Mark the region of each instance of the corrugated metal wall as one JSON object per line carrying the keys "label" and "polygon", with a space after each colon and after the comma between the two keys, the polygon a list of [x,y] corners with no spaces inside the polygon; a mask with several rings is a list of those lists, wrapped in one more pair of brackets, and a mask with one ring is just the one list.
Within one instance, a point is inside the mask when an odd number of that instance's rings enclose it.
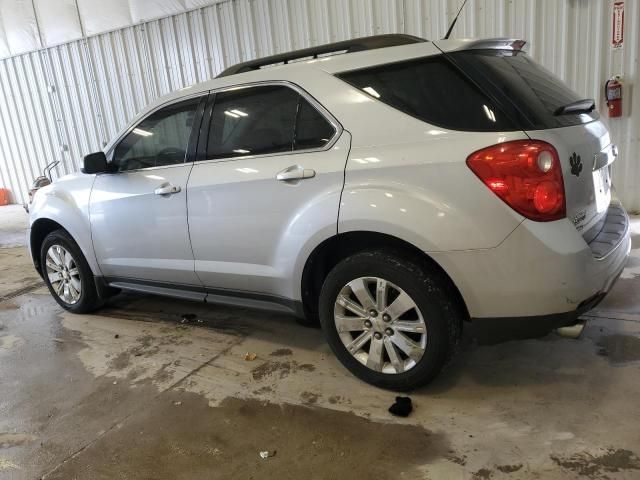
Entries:
{"label": "corrugated metal wall", "polygon": [[[60,159],[55,176],[78,170],[83,154],[97,150],[149,101],[172,90],[211,78],[226,67],[243,60],[339,40],[381,33],[404,32],[430,38],[442,38],[460,0],[229,0],[203,8],[0,61],[0,185],[11,189],[14,202],[22,202],[31,181],[50,160]],[[610,47],[611,27],[611,0],[470,0],[454,32],[455,37],[511,36],[528,39],[532,56],[564,79],[581,94],[598,99],[600,108],[604,112],[602,93],[604,80],[613,73],[625,73],[625,118],[610,122],[612,133],[622,152],[614,172],[617,191],[629,209],[640,210],[640,170],[638,158],[640,95],[630,95],[638,68],[640,11],[636,0],[626,0],[624,51],[614,53]]]}

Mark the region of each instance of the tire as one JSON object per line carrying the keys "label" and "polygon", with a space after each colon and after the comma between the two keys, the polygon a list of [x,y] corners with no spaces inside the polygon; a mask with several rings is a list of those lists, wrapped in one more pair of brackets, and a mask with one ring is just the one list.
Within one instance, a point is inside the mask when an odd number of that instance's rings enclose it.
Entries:
{"label": "tire", "polygon": [[316,311],[312,311],[305,307],[303,316],[297,316],[296,320],[299,325],[309,328],[320,329],[321,325],[319,317],[319,313]]}
{"label": "tire", "polygon": [[[53,231],[45,238],[41,247],[40,256],[44,279],[51,294],[61,307],[73,313],[89,313],[101,307],[102,303],[98,296],[93,274],[87,262],[78,245],[66,231],[62,230]],[[57,281],[53,279],[62,279]]]}
{"label": "tire", "polygon": [[[377,250],[357,253],[341,261],[327,276],[320,295],[320,319],[324,333],[331,348],[343,365],[360,379],[378,387],[398,391],[413,390],[430,382],[442,369],[454,352],[461,333],[462,315],[446,279],[438,272],[429,270],[420,260],[410,260],[392,251]],[[367,301],[372,310],[362,316],[362,307]],[[386,283],[381,296],[376,289],[381,281]],[[344,303],[346,297],[352,303]],[[377,303],[380,297],[385,303]],[[354,304],[359,308],[352,311]],[[353,353],[346,346],[351,345]],[[338,332],[338,322],[342,328]]]}

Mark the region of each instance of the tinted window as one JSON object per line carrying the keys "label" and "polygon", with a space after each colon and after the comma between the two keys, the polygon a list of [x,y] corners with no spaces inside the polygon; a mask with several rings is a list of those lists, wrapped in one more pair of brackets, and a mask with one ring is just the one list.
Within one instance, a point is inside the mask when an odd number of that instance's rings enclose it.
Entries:
{"label": "tinted window", "polygon": [[490,51],[475,51],[455,52],[450,55],[451,59],[468,73],[489,92],[504,99],[504,103],[510,103],[516,114],[524,117],[523,128],[540,129],[576,125],[597,118],[597,113],[588,114],[555,116],[554,112],[561,107],[581,99],[581,97],[554,75],[522,52],[492,50]]}
{"label": "tinted window", "polygon": [[432,57],[390,64],[339,74],[338,77],[363,90],[372,96],[393,107],[428,123],[452,129],[474,131],[504,131],[517,129],[513,122],[505,116],[501,109],[460,73],[458,69],[442,56]]}
{"label": "tinted window", "polygon": [[208,142],[207,159],[223,158],[246,155],[254,155],[289,151],[293,150],[294,131],[299,94],[290,88],[278,86],[267,86],[263,87],[253,87],[224,92],[216,94],[215,103],[212,114]]}
{"label": "tinted window", "polygon": [[327,144],[333,136],[335,132],[334,127],[327,121],[325,117],[308,102],[304,98],[300,97],[300,102],[297,117],[295,137],[295,149],[299,150],[315,148],[319,148]]}
{"label": "tinted window", "polygon": [[200,100],[196,98],[168,106],[157,111],[147,117],[141,122],[119,143],[114,152],[113,162],[118,165],[120,171],[170,165],[184,162],[196,108]]}

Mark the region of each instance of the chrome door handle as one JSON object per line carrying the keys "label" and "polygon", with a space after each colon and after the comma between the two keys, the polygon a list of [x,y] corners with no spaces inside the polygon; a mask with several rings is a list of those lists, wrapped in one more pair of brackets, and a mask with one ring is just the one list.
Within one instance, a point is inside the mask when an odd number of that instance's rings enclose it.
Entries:
{"label": "chrome door handle", "polygon": [[155,195],[171,195],[177,193],[181,191],[181,187],[179,186],[175,186],[168,184],[169,185],[164,185],[159,187],[154,190]]}
{"label": "chrome door handle", "polygon": [[285,181],[300,180],[315,177],[316,173],[314,169],[306,169],[299,165],[293,165],[283,170],[276,175],[276,179],[279,181]]}

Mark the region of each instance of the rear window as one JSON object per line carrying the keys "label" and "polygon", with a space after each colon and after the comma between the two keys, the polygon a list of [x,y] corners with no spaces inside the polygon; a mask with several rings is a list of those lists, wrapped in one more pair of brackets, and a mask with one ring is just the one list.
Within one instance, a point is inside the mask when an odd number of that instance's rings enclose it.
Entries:
{"label": "rear window", "polygon": [[576,125],[597,119],[599,115],[595,111],[589,114],[580,114],[555,116],[554,113],[558,108],[579,100],[583,99],[562,81],[549,71],[535,62],[526,53],[500,50],[472,50],[451,53],[447,56],[490,95],[498,100],[507,114],[521,124],[523,129],[548,129]]}
{"label": "rear window", "polygon": [[503,113],[502,109],[459,71],[454,65],[441,55],[341,73],[338,77],[385,103],[427,123],[449,129],[471,131],[510,131],[519,129],[516,123]]}
{"label": "rear window", "polygon": [[320,148],[327,144],[334,135],[335,131],[334,127],[310,104],[302,98],[300,98],[297,115],[294,146],[294,150],[300,150],[316,148]]}

